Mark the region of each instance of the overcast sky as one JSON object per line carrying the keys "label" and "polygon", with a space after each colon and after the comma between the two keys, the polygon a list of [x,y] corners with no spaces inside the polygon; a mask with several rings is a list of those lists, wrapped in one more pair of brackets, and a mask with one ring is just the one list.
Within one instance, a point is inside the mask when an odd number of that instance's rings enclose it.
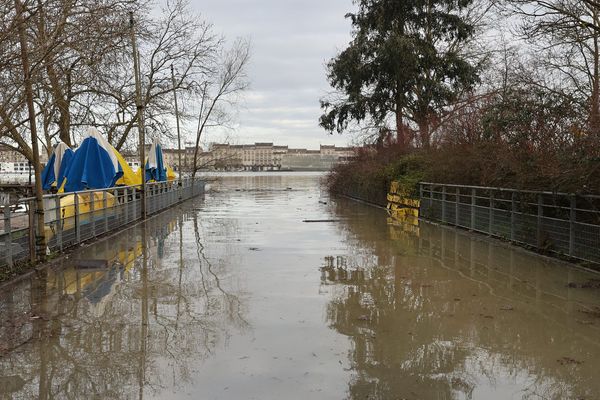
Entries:
{"label": "overcast sky", "polygon": [[[246,92],[243,107],[237,119],[237,127],[230,141],[236,143],[272,142],[293,147],[319,148],[319,144],[346,145],[353,139],[347,135],[330,135],[317,125],[320,114],[319,100],[329,89],[325,74],[325,63],[348,44],[350,37],[350,22],[343,17],[353,7],[350,0],[192,0],[192,7],[206,20],[213,23],[215,30],[230,39],[240,36],[249,38],[252,44],[252,54],[248,72],[252,87]],[[219,141],[219,134],[209,133],[206,139],[210,141]]]}

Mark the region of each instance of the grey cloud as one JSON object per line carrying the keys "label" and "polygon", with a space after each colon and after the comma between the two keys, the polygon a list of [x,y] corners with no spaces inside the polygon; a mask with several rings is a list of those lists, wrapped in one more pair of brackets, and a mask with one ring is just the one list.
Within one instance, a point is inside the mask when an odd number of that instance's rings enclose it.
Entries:
{"label": "grey cloud", "polygon": [[[248,71],[252,86],[245,96],[244,107],[240,110],[234,140],[239,143],[259,141],[272,141],[297,147],[317,148],[321,144],[332,144],[343,145],[352,141],[349,136],[329,135],[318,126],[318,119],[320,115],[319,98],[329,90],[325,74],[325,63],[350,41],[350,24],[343,16],[353,8],[351,0],[303,1],[283,1],[269,0],[253,1],[235,0],[231,1],[204,0],[193,2],[192,6],[208,21],[213,23],[216,31],[221,32],[228,38],[240,36],[250,38],[252,43],[252,60]],[[217,141],[226,134],[222,132],[210,132],[206,140]]]}

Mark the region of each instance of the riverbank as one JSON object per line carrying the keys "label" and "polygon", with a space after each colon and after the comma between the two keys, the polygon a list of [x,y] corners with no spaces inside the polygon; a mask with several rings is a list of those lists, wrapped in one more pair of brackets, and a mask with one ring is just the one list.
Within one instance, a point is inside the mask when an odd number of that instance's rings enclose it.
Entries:
{"label": "riverbank", "polygon": [[[473,158],[461,158],[459,151],[451,152],[452,146],[447,144],[438,148],[405,150],[393,145],[363,148],[351,162],[335,167],[327,177],[329,191],[384,207],[388,206],[388,194],[393,183],[396,192],[403,198],[423,201],[423,187],[419,187],[419,182],[431,182],[439,188],[426,193],[426,212],[421,214],[422,218],[490,235],[539,252],[575,262],[583,262],[590,267],[597,268],[600,261],[600,195],[588,194],[598,179],[600,174],[575,178],[576,171],[595,165],[592,159],[576,168],[567,169],[566,165],[574,160],[562,160],[563,171],[559,174],[542,168],[519,175],[514,168],[526,168],[512,166],[514,172],[509,175],[505,164],[481,166],[481,154]],[[484,185],[492,181],[494,185]],[[596,163],[600,168],[600,159]]]}

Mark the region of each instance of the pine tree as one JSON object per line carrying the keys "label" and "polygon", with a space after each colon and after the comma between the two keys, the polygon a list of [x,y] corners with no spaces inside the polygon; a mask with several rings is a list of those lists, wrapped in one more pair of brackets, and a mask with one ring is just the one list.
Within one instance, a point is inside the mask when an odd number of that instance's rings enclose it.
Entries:
{"label": "pine tree", "polygon": [[342,95],[340,99],[321,99],[321,106],[324,112],[320,119],[320,125],[329,131],[343,132],[350,122],[360,122],[370,119],[381,128],[392,115],[395,120],[395,127],[398,143],[407,146],[411,139],[411,126],[418,129],[417,144],[427,147],[431,140],[431,130],[445,108],[456,99],[460,92],[471,89],[478,80],[478,69],[461,54],[465,45],[472,39],[475,28],[462,14],[475,0],[355,0],[359,11],[347,15],[353,25],[353,38],[348,47],[328,63],[328,79],[331,86]]}

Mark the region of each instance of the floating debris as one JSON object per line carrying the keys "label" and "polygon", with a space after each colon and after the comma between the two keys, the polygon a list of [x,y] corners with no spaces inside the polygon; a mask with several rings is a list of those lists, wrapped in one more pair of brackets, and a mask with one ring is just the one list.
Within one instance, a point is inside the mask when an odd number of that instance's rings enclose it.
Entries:
{"label": "floating debris", "polygon": [[580,312],[588,315],[595,318],[600,318],[600,307],[596,307],[592,309],[579,309],[578,311]]}
{"label": "floating debris", "polygon": [[559,359],[556,361],[562,365],[579,365],[583,363],[583,361],[581,361],[568,357],[563,357]]}
{"label": "floating debris", "polygon": [[583,283],[571,282],[566,285],[568,288],[587,289],[600,289],[600,279],[589,279],[588,281]]}

